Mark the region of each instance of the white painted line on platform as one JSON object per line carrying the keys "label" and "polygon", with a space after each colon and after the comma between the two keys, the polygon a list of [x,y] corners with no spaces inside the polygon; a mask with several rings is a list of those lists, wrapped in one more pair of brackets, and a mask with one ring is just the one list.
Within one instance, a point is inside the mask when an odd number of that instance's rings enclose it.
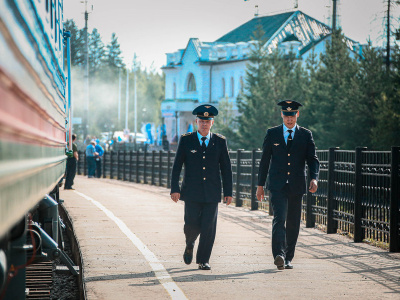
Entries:
{"label": "white painted line on platform", "polygon": [[176,299],[178,300],[187,298],[181,289],[179,288],[165,268],[160,262],[157,258],[154,253],[150,251],[148,247],[132,232],[122,220],[117,217],[109,210],[105,207],[99,202],[88,196],[79,192],[73,191],[82,197],[90,201],[101,210],[112,220],[113,220],[120,229],[131,241],[143,255],[148,262],[155,274],[160,283],[170,295],[172,299]]}

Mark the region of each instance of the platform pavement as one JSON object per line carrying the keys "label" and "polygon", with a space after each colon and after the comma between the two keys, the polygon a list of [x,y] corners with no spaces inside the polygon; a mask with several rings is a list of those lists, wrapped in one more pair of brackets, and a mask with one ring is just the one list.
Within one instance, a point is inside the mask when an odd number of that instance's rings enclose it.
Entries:
{"label": "platform pavement", "polygon": [[216,240],[210,262],[212,271],[197,270],[197,264],[185,265],[182,256],[185,247],[183,231],[183,202],[175,203],[169,198],[169,191],[165,188],[106,179],[90,179],[78,175],[75,180],[75,191],[61,191],[61,197],[72,219],[83,257],[83,273],[88,299],[278,299],[400,299],[400,254],[388,252],[364,243],[355,244],[349,238],[335,234],[328,235],[316,229],[307,229],[302,226],[292,270],[277,271],[271,253],[271,218],[265,213],[220,204]]}

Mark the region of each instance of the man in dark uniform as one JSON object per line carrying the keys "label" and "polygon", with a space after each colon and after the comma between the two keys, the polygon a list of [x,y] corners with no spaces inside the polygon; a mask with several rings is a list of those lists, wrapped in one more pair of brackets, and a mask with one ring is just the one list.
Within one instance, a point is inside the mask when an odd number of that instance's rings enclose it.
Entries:
{"label": "man in dark uniform", "polygon": [[[214,116],[218,116],[218,111],[213,105],[201,105],[194,109],[192,113],[197,116],[196,121],[198,131],[181,135],[173,167],[171,181],[171,199],[176,202],[180,199],[185,201],[184,231],[186,239],[186,248],[183,256],[185,264],[191,264],[193,256],[193,250],[196,239],[200,235],[199,243],[196,256],[196,262],[201,270],[210,270],[209,260],[215,239],[218,210],[218,204],[221,200],[221,174],[223,183],[224,201],[228,206],[232,200],[232,170],[225,137],[219,134],[211,133],[210,130],[214,122]],[[181,189],[179,185],[179,178],[183,164],[185,170]]]}
{"label": "man in dark uniform", "polygon": [[68,157],[67,159],[66,168],[66,178],[65,182],[64,189],[69,190],[74,190],[73,186],[76,173],[76,167],[78,159],[79,159],[78,150],[77,146],[75,142],[76,138],[76,134],[72,134],[72,147],[73,153],[72,157]]}
{"label": "man in dark uniform", "polygon": [[279,126],[268,129],[263,145],[263,151],[259,169],[257,195],[257,199],[260,201],[264,199],[264,186],[268,175],[268,179],[267,186],[271,193],[271,202],[274,216],[272,228],[272,250],[274,258],[274,263],[277,267],[280,270],[293,268],[292,261],[294,254],[300,227],[302,198],[306,191],[306,173],[305,164],[307,163],[311,178],[309,189],[310,193],[315,193],[317,189],[317,183],[319,171],[319,162],[316,155],[315,146],[311,131],[297,125],[297,119],[299,115],[298,109],[302,105],[298,102],[290,100],[286,100],[278,103],[281,107],[281,115],[283,119],[283,124]]}

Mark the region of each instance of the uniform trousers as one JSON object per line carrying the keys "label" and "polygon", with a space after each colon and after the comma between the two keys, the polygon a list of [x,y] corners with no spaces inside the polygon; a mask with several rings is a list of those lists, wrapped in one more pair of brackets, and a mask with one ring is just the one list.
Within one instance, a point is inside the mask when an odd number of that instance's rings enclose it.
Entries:
{"label": "uniform trousers", "polygon": [[67,158],[66,169],[66,176],[65,183],[64,187],[68,189],[72,188],[72,186],[74,183],[74,176],[75,178],[77,162],[75,157],[69,157]]}
{"label": "uniform trousers", "polygon": [[193,249],[197,238],[200,234],[200,238],[196,256],[196,263],[208,263],[210,258],[215,238],[216,232],[218,209],[218,203],[205,203],[185,201],[184,231],[186,239],[186,244],[189,249]]}
{"label": "uniform trousers", "polygon": [[302,194],[295,194],[291,193],[289,184],[285,184],[282,190],[278,191],[271,191],[271,201],[274,217],[272,227],[272,251],[274,259],[278,255],[284,256],[286,260],[290,261],[293,259],[300,228],[301,214]]}
{"label": "uniform trousers", "polygon": [[95,171],[96,167],[95,160],[94,156],[88,156],[87,158],[86,156],[88,171],[88,177],[91,178],[95,176]]}
{"label": "uniform trousers", "polygon": [[95,158],[96,166],[96,177],[99,178],[101,177],[102,173],[102,164],[101,159],[102,158],[99,157]]}

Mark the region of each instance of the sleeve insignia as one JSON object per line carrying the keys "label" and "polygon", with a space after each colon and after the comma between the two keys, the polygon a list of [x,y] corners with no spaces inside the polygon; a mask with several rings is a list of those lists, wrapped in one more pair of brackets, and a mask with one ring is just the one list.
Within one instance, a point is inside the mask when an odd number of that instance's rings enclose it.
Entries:
{"label": "sleeve insignia", "polygon": [[181,137],[190,135],[193,133],[191,132],[187,132],[189,133],[182,134]]}

